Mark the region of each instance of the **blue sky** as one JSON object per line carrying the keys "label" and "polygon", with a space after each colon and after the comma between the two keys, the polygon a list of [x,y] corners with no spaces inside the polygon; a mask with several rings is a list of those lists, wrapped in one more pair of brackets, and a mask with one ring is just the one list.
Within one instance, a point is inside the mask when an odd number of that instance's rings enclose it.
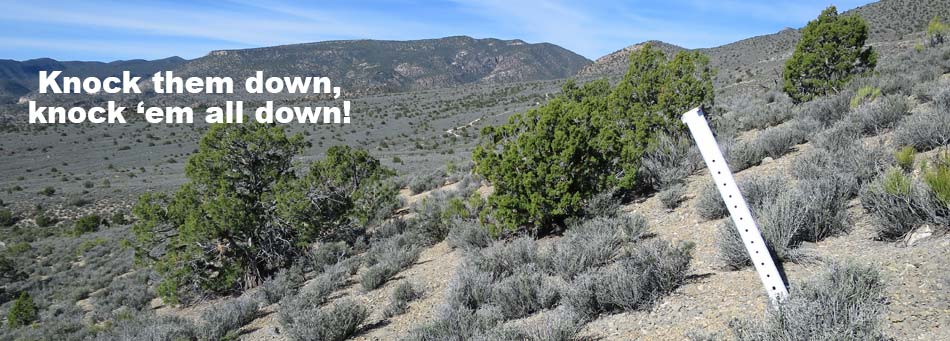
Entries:
{"label": "blue sky", "polygon": [[[716,46],[757,35],[772,33],[786,27],[801,27],[832,2],[828,0],[770,1],[745,1],[731,0],[709,1],[683,0],[649,1],[469,0],[429,1],[402,0],[380,1],[318,1],[300,2],[263,0],[211,1],[4,1],[0,5],[0,59],[22,60],[41,57],[69,60],[157,59],[177,55],[188,59],[203,56],[210,50],[244,48],[341,39],[384,39],[407,40],[462,35],[554,43],[592,59],[639,42],[656,39],[691,48]],[[838,0],[833,3],[842,11],[871,2],[867,0]]]}

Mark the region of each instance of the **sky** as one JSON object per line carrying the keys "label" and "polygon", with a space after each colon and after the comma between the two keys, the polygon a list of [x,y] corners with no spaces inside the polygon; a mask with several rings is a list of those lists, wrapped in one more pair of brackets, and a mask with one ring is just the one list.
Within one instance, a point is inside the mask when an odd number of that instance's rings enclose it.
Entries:
{"label": "sky", "polygon": [[[592,60],[627,46],[649,40],[659,40],[690,48],[713,47],[754,36],[773,33],[787,27],[799,28],[818,15],[822,9],[833,3],[829,0],[761,1],[720,0],[716,1],[680,0],[651,1],[471,0],[421,1],[414,0],[290,1],[273,0],[195,1],[48,1],[42,0],[22,1],[0,0],[0,59],[22,60],[45,57],[61,60],[85,60],[106,61],[130,59],[155,59],[178,56],[188,59],[200,57],[213,50],[246,48],[342,39],[411,40],[463,35],[479,38],[519,39],[532,43],[543,42],[555,43]],[[871,2],[867,0],[838,0],[833,2],[841,12]]]}

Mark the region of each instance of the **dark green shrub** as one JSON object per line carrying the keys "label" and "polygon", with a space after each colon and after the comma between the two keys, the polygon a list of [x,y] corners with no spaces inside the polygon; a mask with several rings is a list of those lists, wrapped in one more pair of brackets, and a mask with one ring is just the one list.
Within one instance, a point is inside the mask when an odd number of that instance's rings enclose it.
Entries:
{"label": "dark green shrub", "polygon": [[72,230],[73,235],[77,236],[86,233],[98,231],[99,228],[103,220],[97,214],[94,214],[81,217],[74,222],[73,231]]}
{"label": "dark green shrub", "polygon": [[0,226],[5,227],[13,226],[18,220],[12,212],[8,209],[0,209]]}
{"label": "dark green shrub", "polygon": [[875,67],[877,60],[876,53],[869,47],[864,47],[868,36],[867,25],[862,18],[856,15],[839,16],[836,8],[832,6],[824,10],[816,20],[810,21],[802,31],[802,35],[791,58],[786,62],[783,75],[785,92],[796,102],[806,102],[817,96],[840,91],[851,79],[854,75],[868,72]]}
{"label": "dark green shrub", "polygon": [[924,181],[929,187],[940,201],[946,205],[950,206],[950,152],[948,152],[926,169],[924,171]]}
{"label": "dark green shrub", "polygon": [[55,188],[51,187],[45,187],[38,193],[40,194],[49,197],[55,194],[56,192]]}
{"label": "dark green shrub", "polygon": [[111,224],[117,226],[125,225],[129,223],[129,222],[124,213],[120,211],[116,211],[112,216],[110,220]]}
{"label": "dark green shrub", "polygon": [[396,207],[397,188],[384,180],[392,176],[393,171],[383,166],[365,150],[352,148],[345,146],[336,146],[329,148],[325,157],[310,164],[307,172],[299,180],[289,176],[276,187],[277,213],[281,219],[301,233],[306,240],[343,240],[352,241],[362,227],[387,217]]}
{"label": "dark green shrub", "polygon": [[521,114],[513,115],[505,125],[484,128],[482,142],[473,153],[477,173],[482,175],[495,187],[489,201],[501,226],[495,228],[494,233],[526,227],[547,231],[582,213],[583,203],[596,194],[615,186],[629,190],[635,188],[643,154],[654,144],[654,136],[658,131],[677,132],[683,128],[677,117],[687,110],[700,105],[711,105],[713,100],[711,77],[712,71],[708,66],[708,58],[698,53],[680,53],[668,62],[662,52],[647,45],[631,54],[628,72],[613,90],[606,80],[593,81],[579,88],[573,81],[565,84],[561,95],[542,106]]}
{"label": "dark green shrub", "polygon": [[35,223],[40,227],[48,227],[56,224],[57,220],[48,216],[43,210],[38,210],[34,219]]}
{"label": "dark green shrub", "polygon": [[946,27],[948,26],[942,22],[939,16],[936,16],[928,23],[926,36],[928,47],[935,47],[944,43],[947,35],[950,33],[950,28]]}
{"label": "dark green shrub", "polygon": [[305,253],[305,246],[310,242],[328,240],[354,241],[367,225],[380,219],[379,214],[394,207],[396,188],[381,181],[392,173],[365,151],[346,147],[331,147],[324,158],[315,162],[300,176],[293,167],[294,158],[307,146],[300,134],[289,138],[280,126],[253,123],[241,125],[216,125],[211,127],[201,140],[198,151],[189,158],[184,171],[190,180],[172,196],[159,193],[145,193],[133,209],[136,256],[153,266],[164,277],[158,291],[164,298],[173,301],[182,296],[189,298],[202,293],[231,293],[258,285]]}
{"label": "dark green shrub", "polygon": [[914,167],[915,157],[916,159],[916,152],[914,148],[910,146],[906,146],[898,150],[895,154],[895,159],[899,167],[905,171],[912,171]]}
{"label": "dark green shrub", "polygon": [[38,316],[37,308],[33,301],[32,297],[27,292],[22,292],[12,305],[7,315],[7,324],[9,328],[16,328],[28,325],[37,320]]}

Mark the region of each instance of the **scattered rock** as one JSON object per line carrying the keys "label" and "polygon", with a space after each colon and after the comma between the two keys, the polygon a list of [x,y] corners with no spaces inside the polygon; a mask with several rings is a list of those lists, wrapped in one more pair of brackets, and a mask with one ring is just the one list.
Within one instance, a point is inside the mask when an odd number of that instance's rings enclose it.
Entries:
{"label": "scattered rock", "polygon": [[910,234],[909,235],[906,241],[908,246],[912,246],[918,242],[925,239],[930,238],[933,234],[933,230],[931,226],[927,225],[923,225]]}

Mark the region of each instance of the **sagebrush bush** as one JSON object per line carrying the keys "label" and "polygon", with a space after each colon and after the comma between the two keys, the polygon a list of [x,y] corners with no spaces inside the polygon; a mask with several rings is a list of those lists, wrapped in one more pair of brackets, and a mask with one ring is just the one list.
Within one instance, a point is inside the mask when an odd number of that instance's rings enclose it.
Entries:
{"label": "sagebrush bush", "polygon": [[153,313],[146,313],[142,312],[137,314],[131,319],[118,321],[111,330],[104,334],[97,335],[96,339],[117,341],[134,340],[164,341],[181,340],[192,340],[197,338],[196,329],[192,321],[181,317],[164,315],[156,315]]}
{"label": "sagebrush bush", "polygon": [[676,184],[668,187],[657,194],[659,199],[665,208],[672,210],[676,208],[685,200],[686,190],[685,186],[681,184]]}
{"label": "sagebrush bush", "polygon": [[893,155],[889,154],[883,145],[875,145],[867,146],[860,141],[851,141],[845,145],[839,146],[834,150],[817,148],[805,153],[792,165],[791,172],[796,178],[804,180],[837,179],[842,183],[851,184],[850,196],[854,196],[884,168],[893,162]]}
{"label": "sagebrush bush", "polygon": [[398,273],[400,271],[414,264],[422,250],[419,244],[420,236],[413,231],[408,231],[383,240],[379,241],[371,246],[369,250],[363,255],[363,260],[370,267],[362,274],[360,282],[364,290],[369,290],[376,289]]}
{"label": "sagebrush bush", "polygon": [[634,216],[604,217],[591,219],[569,229],[562,238],[552,245],[547,260],[552,271],[568,281],[585,270],[604,265],[614,260],[621,251],[621,245],[626,241],[632,241],[637,239],[643,234],[647,232],[646,221],[642,216]]}
{"label": "sagebrush bush", "polygon": [[468,220],[456,220],[450,229],[446,239],[449,246],[457,249],[466,250],[473,250],[487,247],[491,245],[494,240],[486,228],[474,221]]}
{"label": "sagebrush bush", "polygon": [[325,271],[317,276],[306,285],[298,290],[300,291],[294,296],[289,296],[282,300],[281,308],[290,311],[319,306],[327,302],[331,294],[343,286],[349,276],[355,269],[359,262],[342,262],[331,266],[327,267]]}
{"label": "sagebrush bush", "polygon": [[423,290],[417,288],[417,286],[407,280],[408,281],[403,281],[396,285],[392,293],[389,305],[383,310],[383,315],[388,318],[404,313],[408,308],[408,303],[421,298],[424,293]]}
{"label": "sagebrush bush", "polygon": [[541,259],[538,250],[537,242],[533,238],[525,236],[513,240],[509,242],[497,242],[493,245],[487,248],[483,249],[477,254],[470,255],[469,260],[476,268],[479,271],[489,274],[492,281],[496,281],[500,279],[514,274],[514,271],[524,265],[540,263]]}
{"label": "sagebrush bush", "polygon": [[294,309],[282,310],[278,315],[279,321],[290,338],[294,340],[335,341],[342,341],[356,333],[370,314],[366,307],[352,299],[345,298],[339,300],[328,306],[323,307],[313,306],[305,306]]}
{"label": "sagebrush bush", "polygon": [[933,110],[916,113],[906,117],[897,127],[894,132],[893,140],[896,145],[903,146],[910,146],[921,152],[930,150],[950,144],[950,111],[945,110],[941,111]]}
{"label": "sagebrush bush", "polygon": [[368,268],[366,272],[361,276],[360,281],[362,288],[367,291],[375,289],[379,287],[393,277],[399,272],[415,263],[419,256],[421,249],[417,248],[410,248],[406,249],[402,249],[393,254],[388,255],[392,258],[376,264]]}
{"label": "sagebrush bush", "polygon": [[576,278],[566,291],[563,298],[568,306],[585,320],[589,320],[604,312],[635,310],[652,304],[660,297],[669,293],[685,280],[691,259],[692,244],[684,243],[673,245],[660,241],[651,241],[639,244],[636,248],[612,265],[591,269]]}
{"label": "sagebrush bush", "polygon": [[745,141],[730,141],[726,140],[721,145],[723,153],[732,172],[738,172],[760,164],[767,155],[765,151],[757,140]]}
{"label": "sagebrush bush", "polygon": [[[738,186],[751,210],[755,210],[760,208],[787,188],[787,179],[779,175],[773,175],[771,176],[752,176],[738,181]],[[701,191],[696,201],[695,208],[702,218],[710,220],[722,218],[728,215],[729,213],[715,184],[711,183],[707,183]]]}
{"label": "sagebrush bush", "polygon": [[322,272],[327,266],[331,266],[341,262],[352,256],[354,252],[346,243],[342,242],[328,242],[318,244],[314,247],[309,248],[305,258],[296,264],[302,267],[301,271],[309,269],[315,271]]}
{"label": "sagebrush bush", "polygon": [[604,191],[593,196],[584,203],[582,210],[582,216],[586,218],[601,217],[610,217],[618,215],[620,211],[621,199],[617,197],[617,193],[614,191]]}
{"label": "sagebrush bush", "polygon": [[98,320],[104,321],[113,318],[117,312],[121,312],[123,307],[135,312],[138,312],[147,307],[154,296],[154,292],[149,289],[149,275],[148,271],[137,271],[121,277],[114,278],[106,287],[92,294],[94,305],[92,316]]}
{"label": "sagebrush bush", "polygon": [[560,308],[543,314],[540,318],[536,319],[530,323],[522,323],[517,325],[509,324],[494,328],[487,332],[482,338],[489,340],[519,340],[542,341],[563,341],[578,340],[577,334],[582,330],[583,322],[578,315],[569,309],[565,308]]}
{"label": "sagebrush bush", "polygon": [[733,321],[730,326],[737,340],[835,340],[839,339],[864,340],[888,340],[884,333],[885,327],[886,298],[884,288],[884,281],[878,271],[869,267],[851,264],[832,264],[830,269],[816,278],[797,286],[793,285],[788,298],[778,304],[775,310],[769,310],[768,314],[763,320],[743,321]]}
{"label": "sagebrush bush", "polygon": [[787,99],[789,98],[782,93],[780,97],[787,100],[778,103],[774,103],[764,106],[754,106],[746,112],[740,112],[738,116],[739,124],[742,130],[760,129],[764,129],[775,126],[785,122],[794,117],[791,103]]}
{"label": "sagebrush bush", "polygon": [[640,181],[656,190],[664,190],[681,183],[688,177],[703,168],[703,160],[691,138],[683,133],[675,134],[661,133],[656,136],[656,144],[641,158]]}
{"label": "sagebrush bush", "polygon": [[776,159],[791,151],[793,146],[807,141],[808,136],[811,131],[808,127],[808,123],[798,120],[794,120],[768,129],[760,133],[755,139],[753,143],[768,156]]}
{"label": "sagebrush bush", "polygon": [[413,194],[416,194],[435,189],[443,185],[446,175],[443,170],[440,169],[435,171],[422,173],[412,177],[409,183],[409,188]]}
{"label": "sagebrush bush", "polygon": [[543,273],[538,266],[530,264],[516,269],[514,274],[493,284],[489,296],[488,303],[500,310],[501,315],[507,320],[525,317],[543,309],[552,307],[559,301],[559,291]]}
{"label": "sagebrush bush", "polygon": [[263,299],[266,304],[272,304],[278,302],[282,299],[296,294],[299,288],[305,281],[305,277],[301,266],[295,265],[286,269],[282,269],[274,276],[262,284],[260,290]]}
{"label": "sagebrush bush", "polygon": [[807,118],[815,120],[824,126],[828,126],[836,122],[845,116],[849,111],[849,99],[847,91],[837,94],[833,94],[816,98],[808,102],[801,104],[795,108],[796,117],[801,118]]}
{"label": "sagebrush bush", "polygon": [[715,184],[711,183],[706,183],[701,189],[694,202],[694,208],[699,215],[704,219],[710,220],[722,218],[729,214],[727,209]]}
{"label": "sagebrush bush", "polygon": [[860,194],[862,204],[865,209],[876,221],[875,227],[878,238],[886,240],[895,240],[901,238],[922,224],[927,218],[926,195],[921,185],[912,183],[898,170],[891,170],[887,176],[883,174],[868,185]]}
{"label": "sagebrush bush", "polygon": [[[840,182],[835,179],[803,180],[796,187],[789,190],[774,190],[766,192],[769,196],[758,202],[750,203],[763,237],[772,253],[781,260],[794,260],[798,254],[795,249],[803,241],[816,241],[831,236],[849,232],[850,224],[846,209],[851,186]],[[749,265],[749,257],[734,223],[730,220],[719,226],[718,246],[720,257],[727,268],[738,269]]]}
{"label": "sagebrush bush", "polygon": [[501,321],[501,317],[497,314],[497,310],[490,307],[485,307],[477,310],[461,306],[442,306],[435,320],[422,325],[411,330],[405,339],[421,341],[440,340],[469,340],[476,339],[491,330]]}
{"label": "sagebrush bush", "polygon": [[454,309],[456,307],[464,307],[470,309],[476,309],[486,303],[489,299],[491,292],[491,285],[493,281],[491,274],[478,268],[477,266],[470,264],[462,264],[456,271],[453,277],[450,281],[446,289],[445,300],[445,305]]}
{"label": "sagebrush bush", "polygon": [[889,130],[895,127],[910,111],[910,107],[903,95],[889,95],[872,102],[862,105],[856,108],[847,116],[846,121],[841,123],[852,125],[856,131],[858,131],[865,136],[873,136]]}
{"label": "sagebrush bush", "polygon": [[201,318],[203,322],[198,330],[200,339],[212,341],[226,339],[236,339],[238,330],[255,319],[260,316],[259,307],[259,302],[252,298],[248,297],[242,297],[226,301],[221,304],[216,304],[203,312]]}

